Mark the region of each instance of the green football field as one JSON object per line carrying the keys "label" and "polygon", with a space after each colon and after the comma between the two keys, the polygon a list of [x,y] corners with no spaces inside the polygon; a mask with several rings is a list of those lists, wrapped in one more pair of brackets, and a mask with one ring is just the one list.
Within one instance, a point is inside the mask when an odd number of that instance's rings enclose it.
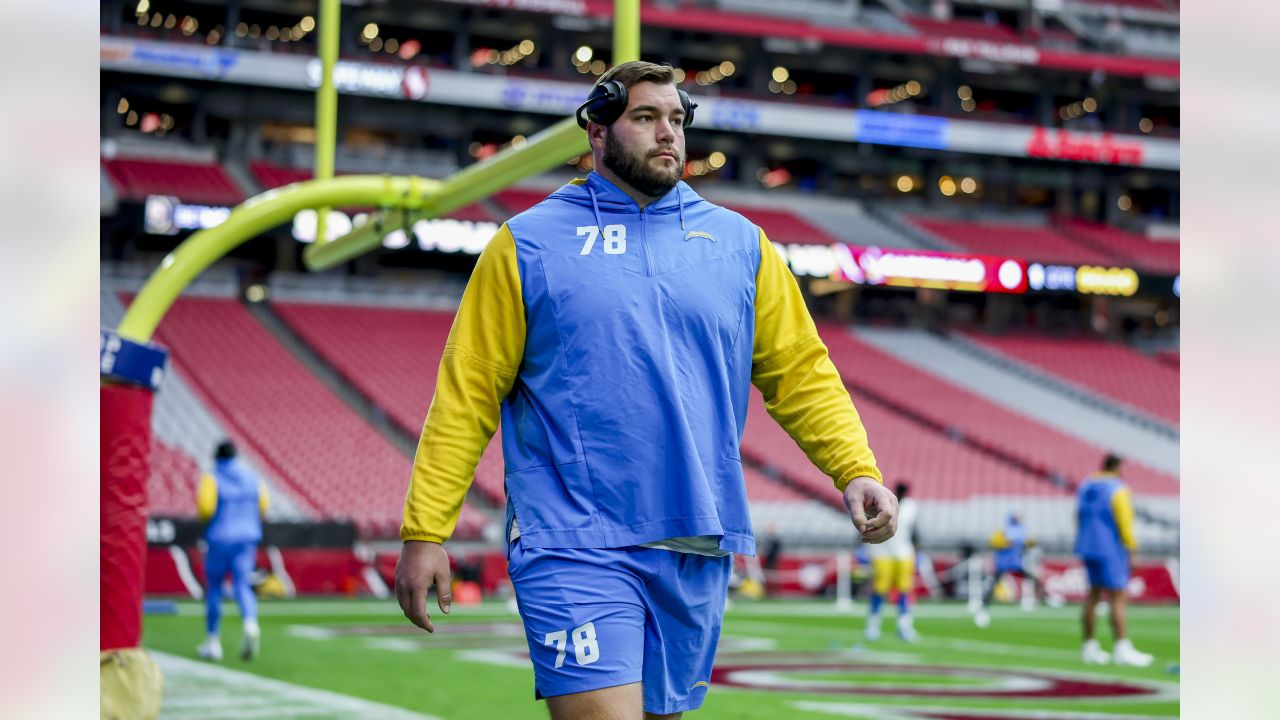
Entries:
{"label": "green football field", "polygon": [[[893,608],[885,617],[883,638],[873,644],[862,641],[865,606],[841,613],[830,602],[736,601],[727,613],[711,690],[702,709],[685,717],[693,719],[864,718],[878,720],[916,718],[1028,718],[1060,720],[1178,717],[1179,616],[1177,607],[1130,607],[1130,635],[1137,647],[1157,657],[1151,668],[1086,667],[1079,662],[1078,607],[1023,612],[1015,607],[995,607],[990,628],[977,629],[963,605],[923,603],[916,610],[917,644],[902,643],[893,634]],[[165,673],[163,717],[169,720],[265,718],[359,718],[373,720],[446,720],[547,718],[545,704],[533,701],[533,676],[519,619],[502,602],[456,608],[448,618],[433,612],[437,633],[429,636],[404,620],[393,600],[290,600],[261,604],[262,655],[247,664],[237,657],[241,631],[233,604],[226,607],[223,638],[227,659],[217,664],[196,660],[195,648],[203,636],[203,609],[199,603],[179,603],[177,614],[146,616],[144,642]],[[1103,647],[1110,649],[1109,627],[1101,617]]]}

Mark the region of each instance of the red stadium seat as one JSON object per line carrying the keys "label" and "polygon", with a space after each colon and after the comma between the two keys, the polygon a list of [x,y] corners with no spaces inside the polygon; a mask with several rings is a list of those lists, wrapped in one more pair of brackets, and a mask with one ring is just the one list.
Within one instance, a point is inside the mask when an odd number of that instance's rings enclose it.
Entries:
{"label": "red stadium seat", "polygon": [[[902,479],[910,479],[913,495],[923,499],[962,499],[977,495],[1059,496],[1063,493],[1042,480],[945,437],[876,404],[855,398],[873,449],[889,483]],[[788,480],[834,508],[843,511],[843,502],[831,479],[818,470],[791,438],[767,413],[761,396],[753,391],[743,443],[743,456],[753,461],[770,464],[779,469]]]}
{"label": "red stadium seat", "polygon": [[245,199],[244,193],[217,163],[203,164],[177,161],[145,159],[113,159],[102,161],[108,175],[123,198],[140,202],[150,195],[174,196],[189,203],[219,206],[236,206]]}
{"label": "red stadium seat", "polygon": [[1106,397],[1167,421],[1177,423],[1179,419],[1179,371],[1122,345],[1092,339],[1064,340],[1030,337],[1006,337],[970,335],[972,339],[1006,355],[1039,368],[1043,371],[1094,391]]}
{"label": "red stadium seat", "polygon": [[492,197],[513,216],[525,211],[545,199],[551,193],[547,191],[533,191],[514,188],[508,188],[498,192]]}
{"label": "red stadium seat", "polygon": [[959,247],[978,254],[1011,256],[1044,263],[1116,265],[1117,258],[1076,242],[1052,229],[1039,226],[1007,223],[974,222],[910,216],[909,221],[924,230],[934,234]]}
{"label": "red stadium seat", "polygon": [[830,245],[839,241],[835,238],[792,212],[780,209],[728,205],[721,203],[722,207],[733,210],[741,214],[763,229],[770,241],[788,244],[815,244]]}
{"label": "red stadium seat", "polygon": [[964,38],[1005,43],[1021,43],[1022,39],[1013,29],[998,23],[987,23],[979,20],[957,19],[945,21],[924,17],[909,17],[906,22],[925,35],[938,37]]}
{"label": "red stadium seat", "polygon": [[1171,274],[1177,274],[1180,269],[1180,243],[1176,241],[1169,242],[1155,241],[1136,233],[1127,232],[1106,225],[1076,220],[1067,220],[1061,226],[1064,232],[1099,247],[1136,266],[1153,272]]}
{"label": "red stadium seat", "polygon": [[[392,421],[408,432],[416,434],[421,431],[434,390],[441,356],[455,313],[449,312],[372,307],[279,303],[275,307],[280,316],[347,379],[387,412]],[[505,504],[504,475],[500,439],[494,439],[477,467],[476,486],[495,504]]]}
{"label": "red stadium seat", "polygon": [[[237,301],[221,299],[183,298],[173,306],[158,329],[156,339],[173,350],[173,358],[198,394],[247,453],[279,479],[298,501],[326,517],[351,519],[365,536],[395,537],[412,462],[354,413],[267,332]],[[464,505],[455,538],[479,538],[487,521],[481,513]]]}
{"label": "red stadium seat", "polygon": [[[1042,472],[1056,473],[1073,482],[1096,468],[1106,450],[1077,439],[1028,417],[1006,409],[943,379],[912,366],[859,339],[842,326],[823,323],[819,328],[833,361],[858,396],[858,388],[863,387],[921,417],[934,426],[1016,459]],[[1127,467],[1126,478],[1136,491],[1154,494],[1176,495],[1179,487],[1177,479],[1132,460]],[[882,433],[868,421],[874,447]],[[864,401],[860,406],[873,407],[872,403]]]}

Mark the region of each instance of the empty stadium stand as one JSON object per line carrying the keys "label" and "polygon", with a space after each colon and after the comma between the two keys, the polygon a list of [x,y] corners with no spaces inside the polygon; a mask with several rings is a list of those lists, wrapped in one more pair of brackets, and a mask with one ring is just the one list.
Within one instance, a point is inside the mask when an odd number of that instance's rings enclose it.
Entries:
{"label": "empty stadium stand", "polygon": [[[824,323],[818,327],[835,364],[855,394],[872,393],[916,416],[940,430],[975,446],[1018,461],[1040,475],[1053,474],[1070,483],[1096,469],[1107,449],[1089,444],[1038,422],[1026,415],[1016,413],[932,374],[919,369],[854,336],[845,327]],[[1133,463],[1128,475],[1135,491],[1175,495],[1179,491],[1176,479],[1138,463]],[[1049,486],[1048,480],[1038,477],[1039,482]]]}
{"label": "empty stadium stand", "polygon": [[1179,419],[1179,371],[1122,345],[1093,339],[1063,340],[1033,337],[994,336],[969,334],[970,339],[1033,366],[1060,379],[1076,384],[1110,399],[1169,422],[1177,423]]}
{"label": "empty stadium stand", "polygon": [[[1152,488],[1170,487],[1179,474],[1177,433],[1142,416],[1135,416],[1112,404],[1095,400],[1092,396],[1067,391],[1066,386],[1044,381],[1044,375],[1031,370],[1024,364],[971,342],[963,335],[939,336],[925,331],[858,326],[850,329],[858,339],[875,347],[906,365],[973,394],[1020,417],[1024,417],[1103,452],[1107,449],[1120,451],[1135,464],[1129,469],[1141,472],[1140,465],[1167,476]],[[1093,469],[1096,462],[1083,465],[1085,471]]]}
{"label": "empty stadium stand", "polygon": [[[981,494],[1060,496],[1062,491],[1034,476],[952,440],[870,400],[862,398],[855,390],[855,400],[880,467],[887,472],[886,481],[889,485],[899,480],[909,480],[916,496],[923,499],[962,499]],[[751,461],[775,467],[786,480],[837,509],[843,510],[843,501],[832,480],[815,467],[790,437],[768,414],[758,393],[753,392],[743,442],[743,456]]]}
{"label": "empty stadium stand", "polygon": [[253,161],[249,163],[249,168],[254,177],[261,187],[266,190],[312,179],[313,174],[310,170],[281,166],[263,161]]}
{"label": "empty stadium stand", "polygon": [[509,217],[516,215],[530,208],[545,199],[552,190],[532,190],[520,188],[507,188],[494,194],[493,198],[509,213]]}
{"label": "empty stadium stand", "polygon": [[1108,5],[1120,8],[1128,8],[1167,13],[1175,13],[1179,10],[1177,3],[1161,0],[1074,0],[1091,5]]}
{"label": "empty stadium stand", "polygon": [[122,199],[141,201],[151,194],[173,196],[190,203],[220,206],[236,206],[247,197],[221,166],[216,163],[200,163],[167,159],[115,158],[101,161]]}
{"label": "empty stadium stand", "polygon": [[[329,518],[353,520],[367,537],[393,537],[397,533],[410,462],[323,386],[235,301],[210,298],[185,298],[174,304],[157,331],[158,340],[172,349],[174,360],[186,369],[203,402],[212,409],[246,452],[267,467],[291,492]],[[488,521],[483,514],[464,504],[455,538],[480,538]]]}
{"label": "empty stadium stand", "polygon": [[[434,392],[440,360],[454,315],[452,311],[433,311],[402,308],[363,307],[297,303],[277,303],[274,310],[290,327],[346,380],[385,411],[400,429],[415,436],[420,433]],[[500,506],[505,503],[504,474],[500,438],[495,436],[477,468],[476,487],[493,503]]]}
{"label": "empty stadium stand", "polygon": [[1050,228],[1029,225],[989,222],[976,222],[918,216],[908,218],[916,226],[943,239],[949,243],[974,253],[1011,256],[1045,263],[1113,265],[1117,261],[1114,256],[1077,242]]}
{"label": "empty stadium stand", "polygon": [[838,242],[838,239],[801,217],[787,210],[765,207],[722,204],[722,207],[738,212],[763,229],[769,239],[774,242],[792,244],[817,244],[828,245]]}
{"label": "empty stadium stand", "polygon": [[1105,225],[1077,220],[1065,220],[1058,225],[1062,232],[1069,235],[1142,269],[1158,273],[1177,274],[1180,269],[1180,243],[1175,241],[1156,241],[1137,233],[1129,232]]}
{"label": "empty stadium stand", "polygon": [[1019,43],[1023,41],[1015,30],[997,22],[989,23],[978,20],[963,19],[941,20],[920,16],[910,16],[906,21],[921,34],[934,37],[963,38],[1002,43]]}
{"label": "empty stadium stand", "polygon": [[[153,516],[192,517],[196,514],[195,494],[199,474],[211,471],[213,451],[218,442],[230,437],[198,399],[184,378],[185,369],[172,359],[169,370],[159,392],[154,395],[152,414],[153,448],[151,474],[148,482],[149,514]],[[250,458],[243,458],[266,483],[271,500],[267,516],[268,520],[297,520],[315,514],[314,508],[300,506],[299,501],[283,490],[270,473],[263,472],[262,467]],[[100,297],[100,316],[103,327],[117,327],[124,315],[124,308],[110,286],[116,283],[110,279],[104,279]]]}

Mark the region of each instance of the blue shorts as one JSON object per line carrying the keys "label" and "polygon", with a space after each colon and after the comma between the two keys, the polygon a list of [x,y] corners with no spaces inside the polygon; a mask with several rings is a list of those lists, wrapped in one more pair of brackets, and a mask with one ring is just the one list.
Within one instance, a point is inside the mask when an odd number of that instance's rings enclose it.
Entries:
{"label": "blue shorts", "polygon": [[535,698],[544,698],[642,682],[645,712],[667,714],[700,708],[707,692],[722,621],[732,557],[712,557],[637,546],[617,549],[525,549],[517,538],[508,548],[509,572],[515,591],[535,671]]}
{"label": "blue shorts", "polygon": [[1124,557],[1098,558],[1082,558],[1086,570],[1090,587],[1114,590],[1123,590],[1126,586],[1130,577],[1130,569],[1128,559]]}

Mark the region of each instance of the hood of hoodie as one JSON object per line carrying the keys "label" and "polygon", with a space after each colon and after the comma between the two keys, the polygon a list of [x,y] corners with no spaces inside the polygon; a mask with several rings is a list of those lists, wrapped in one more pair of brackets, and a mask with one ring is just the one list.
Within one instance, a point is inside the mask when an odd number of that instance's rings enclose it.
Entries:
{"label": "hood of hoodie", "polygon": [[[599,217],[601,209],[613,213],[627,213],[638,214],[642,211],[633,198],[596,172],[592,172],[584,179],[575,179],[550,195],[547,199],[559,199],[592,209],[599,225],[604,226]],[[643,212],[650,214],[680,214],[682,229],[684,225],[683,218],[687,208],[707,202],[683,181],[678,181],[675,186],[664,195],[648,205]]]}

